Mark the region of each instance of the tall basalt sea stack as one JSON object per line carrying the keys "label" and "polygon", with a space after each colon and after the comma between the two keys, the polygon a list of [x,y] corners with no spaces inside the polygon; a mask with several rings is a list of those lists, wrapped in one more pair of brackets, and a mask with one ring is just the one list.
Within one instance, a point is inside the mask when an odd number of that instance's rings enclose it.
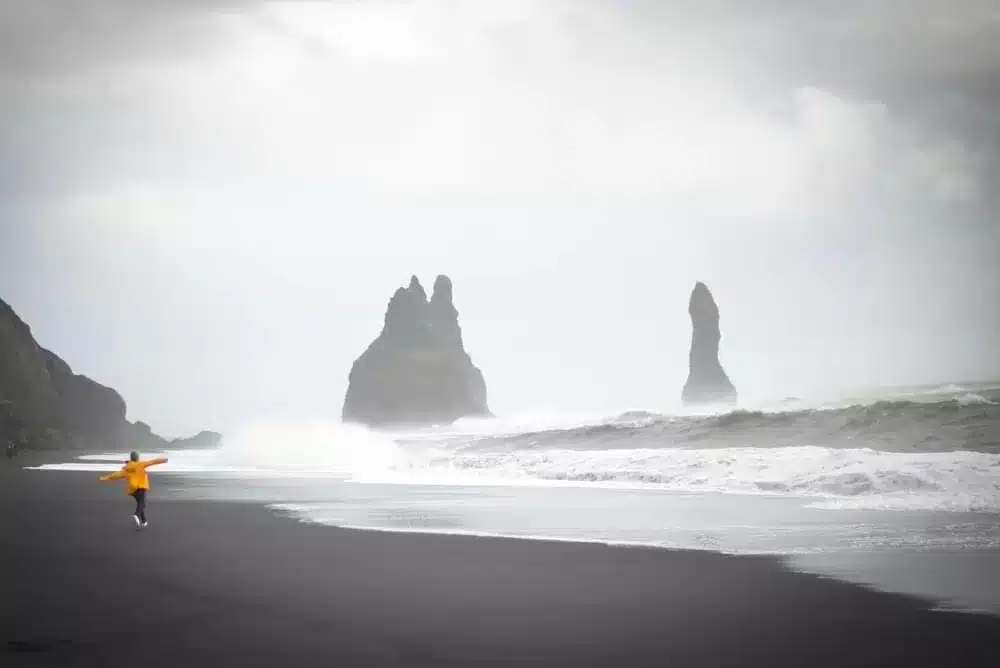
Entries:
{"label": "tall basalt sea stack", "polygon": [[719,346],[721,337],[719,323],[719,310],[711,293],[704,283],[698,282],[695,286],[689,302],[689,312],[692,323],[692,341],[689,358],[689,374],[682,393],[682,402],[687,405],[708,404],[731,404],[737,401],[737,393],[719,361]]}
{"label": "tall basalt sea stack", "polygon": [[465,351],[450,279],[443,275],[437,277],[430,300],[416,276],[412,277],[408,287],[398,289],[389,302],[382,332],[353,364],[342,413],[343,421],[379,427],[449,424],[462,417],[490,417],[484,376]]}

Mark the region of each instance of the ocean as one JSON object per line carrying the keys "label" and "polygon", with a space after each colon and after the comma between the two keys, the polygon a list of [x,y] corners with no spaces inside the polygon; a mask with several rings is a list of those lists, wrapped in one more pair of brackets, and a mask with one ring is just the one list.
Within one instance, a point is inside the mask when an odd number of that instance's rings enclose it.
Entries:
{"label": "ocean", "polygon": [[[798,570],[845,579],[880,589],[929,597],[942,608],[1000,614],[1000,383],[961,384],[873,391],[816,403],[792,398],[766,405],[697,413],[632,411],[593,416],[533,416],[514,419],[468,420],[443,428],[380,433],[335,423],[257,425],[228,436],[218,449],[162,452],[171,462],[156,469],[156,497],[262,503],[292,520],[371,530],[501,536],[777,555]],[[44,469],[105,471],[117,468],[125,455],[117,452],[86,455]]]}

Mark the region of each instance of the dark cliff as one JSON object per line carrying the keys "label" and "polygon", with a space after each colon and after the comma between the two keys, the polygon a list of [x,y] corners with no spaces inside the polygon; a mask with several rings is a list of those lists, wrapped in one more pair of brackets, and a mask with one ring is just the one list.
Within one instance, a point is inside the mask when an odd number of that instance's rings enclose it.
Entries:
{"label": "dark cliff", "polygon": [[462,417],[486,417],[491,415],[487,405],[487,393],[483,375],[465,351],[450,279],[445,276],[437,276],[430,301],[418,279],[413,276],[408,287],[398,289],[389,302],[381,333],[355,362],[352,368],[342,414],[344,421],[376,426],[448,424]]}
{"label": "dark cliff", "polygon": [[126,419],[126,402],[116,391],[72,370],[70,366],[56,354],[40,346],[34,338],[30,328],[7,303],[0,299],[0,441],[14,440],[24,447],[71,447],[109,449],[152,449],[164,446],[168,442],[152,432],[148,425],[138,422],[133,424]]}

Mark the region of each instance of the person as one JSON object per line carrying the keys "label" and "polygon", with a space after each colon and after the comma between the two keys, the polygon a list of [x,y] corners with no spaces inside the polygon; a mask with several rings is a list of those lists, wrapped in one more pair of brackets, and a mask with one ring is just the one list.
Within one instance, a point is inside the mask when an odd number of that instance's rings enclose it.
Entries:
{"label": "person", "polygon": [[5,450],[6,450],[6,457],[11,460],[16,453],[16,446],[13,440],[8,440]]}
{"label": "person", "polygon": [[150,488],[149,477],[146,469],[151,466],[166,463],[169,459],[162,457],[140,461],[138,452],[132,451],[129,459],[122,468],[118,471],[101,476],[100,481],[112,481],[120,479],[127,479],[126,493],[134,498],[136,505],[133,517],[137,530],[144,528],[148,525],[145,509],[147,493]]}

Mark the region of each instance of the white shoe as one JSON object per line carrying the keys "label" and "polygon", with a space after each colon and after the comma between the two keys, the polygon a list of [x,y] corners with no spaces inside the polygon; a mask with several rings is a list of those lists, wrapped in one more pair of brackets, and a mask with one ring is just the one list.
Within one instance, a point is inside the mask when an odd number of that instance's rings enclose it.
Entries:
{"label": "white shoe", "polygon": [[132,517],[136,526],[137,530],[142,528],[142,524],[138,516],[134,515]]}
{"label": "white shoe", "polygon": [[148,521],[143,521],[141,524],[141,526],[142,528],[146,528],[148,525]]}

